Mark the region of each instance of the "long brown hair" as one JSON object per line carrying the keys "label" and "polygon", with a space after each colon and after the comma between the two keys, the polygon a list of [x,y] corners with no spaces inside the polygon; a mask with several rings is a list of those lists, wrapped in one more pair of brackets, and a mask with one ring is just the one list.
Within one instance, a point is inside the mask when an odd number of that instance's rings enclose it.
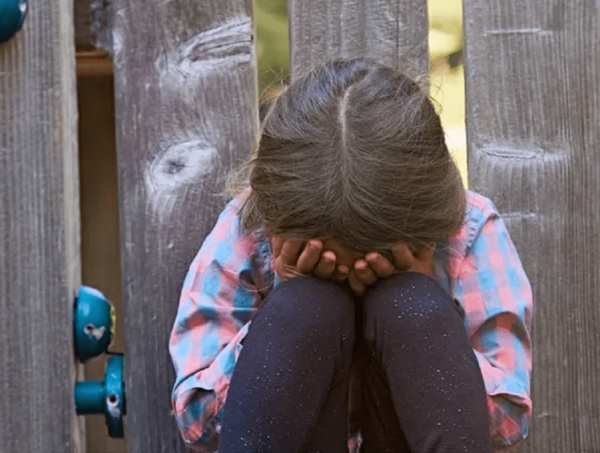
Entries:
{"label": "long brown hair", "polygon": [[396,243],[403,242],[413,249],[418,249],[445,237],[462,225],[465,213],[465,193],[458,170],[448,150],[440,120],[432,103],[415,82],[400,72],[365,58],[337,60],[318,67],[286,88],[265,108],[259,141],[245,172],[237,173],[233,191],[249,184],[251,191],[241,211],[243,227],[249,230],[262,226],[288,239],[332,238],[351,250],[364,253],[375,250],[385,253]]}

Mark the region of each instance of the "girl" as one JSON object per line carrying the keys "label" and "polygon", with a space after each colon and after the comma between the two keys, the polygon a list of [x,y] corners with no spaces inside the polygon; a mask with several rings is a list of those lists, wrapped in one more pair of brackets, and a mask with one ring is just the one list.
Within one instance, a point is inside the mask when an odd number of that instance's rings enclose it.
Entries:
{"label": "girl", "polygon": [[460,176],[446,146],[440,120],[427,96],[405,75],[364,58],[323,65],[285,89],[266,111],[260,140],[249,166],[248,186],[228,204],[195,259],[185,281],[170,346],[177,374],[173,397],[174,412],[183,436],[192,448],[202,452],[347,452],[349,448],[363,452],[482,453],[513,446],[527,435],[531,408],[529,393],[531,358],[530,353],[531,289],[508,233],[492,202],[462,187]]}

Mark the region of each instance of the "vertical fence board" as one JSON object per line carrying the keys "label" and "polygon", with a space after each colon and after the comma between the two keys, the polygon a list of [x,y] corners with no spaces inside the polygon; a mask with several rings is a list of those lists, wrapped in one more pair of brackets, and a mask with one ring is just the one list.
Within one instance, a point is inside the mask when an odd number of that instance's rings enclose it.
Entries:
{"label": "vertical fence board", "polygon": [[527,452],[600,452],[600,361],[600,305],[597,301],[600,288],[598,257],[599,250],[600,200],[598,186],[600,179],[600,161],[598,153],[600,136],[600,3],[593,1],[568,3],[561,0],[537,0],[505,2],[490,0],[464,0],[466,45],[467,127],[468,132],[470,185],[476,190],[494,199],[506,219],[533,285],[536,305],[533,330],[534,366],[532,437],[525,448]]}
{"label": "vertical fence board", "polygon": [[384,64],[421,76],[427,74],[428,64],[428,39],[427,6],[426,0],[288,0],[288,9],[290,20],[290,44],[292,71],[292,77],[299,76],[318,63],[336,57],[347,57],[368,56]]}
{"label": "vertical fence board", "polygon": [[170,396],[174,375],[167,348],[168,338],[176,311],[179,293],[187,268],[223,206],[223,199],[215,195],[222,187],[223,176],[239,158],[249,153],[257,131],[257,95],[252,2],[248,0],[207,0],[200,2],[174,1],[120,0],[114,3],[113,34],[121,229],[123,286],[125,321],[129,444],[131,452],[176,452],[184,449],[171,415]]}
{"label": "vertical fence board", "polygon": [[80,282],[78,176],[77,163],[77,123],[73,18],[73,3],[69,0],[59,0],[51,2],[34,2],[23,30],[8,43],[0,44],[0,349],[0,450],[7,453],[36,452],[84,452],[82,421],[75,416],[73,393],[76,370],[73,351],[72,330],[73,301]]}

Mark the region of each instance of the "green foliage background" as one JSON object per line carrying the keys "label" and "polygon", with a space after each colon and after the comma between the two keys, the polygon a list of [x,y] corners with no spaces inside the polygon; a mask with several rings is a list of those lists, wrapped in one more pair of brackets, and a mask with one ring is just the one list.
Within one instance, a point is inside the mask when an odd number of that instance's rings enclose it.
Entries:
{"label": "green foliage background", "polygon": [[[440,114],[448,139],[448,144],[453,151],[466,183],[467,168],[466,163],[466,140],[464,114],[465,110],[464,69],[462,57],[462,0],[428,0],[430,32],[429,40],[431,67],[431,94],[440,106]],[[259,72],[259,83],[261,92],[270,87],[278,84],[289,75],[289,57],[288,28],[286,0],[256,0],[257,48]]]}

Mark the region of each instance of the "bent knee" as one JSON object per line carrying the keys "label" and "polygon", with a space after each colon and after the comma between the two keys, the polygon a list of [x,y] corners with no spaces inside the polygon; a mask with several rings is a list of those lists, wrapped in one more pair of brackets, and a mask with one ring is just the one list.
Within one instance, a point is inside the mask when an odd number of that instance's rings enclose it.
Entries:
{"label": "bent knee", "polygon": [[268,297],[264,307],[259,312],[264,310],[270,311],[288,326],[299,326],[307,332],[317,330],[338,330],[336,328],[351,331],[354,326],[354,304],[351,295],[334,282],[310,276],[303,276],[281,282]]}
{"label": "bent knee", "polygon": [[461,319],[453,300],[447,292],[432,278],[422,273],[410,272],[403,272],[391,276],[378,282],[370,289],[365,298],[365,316],[377,318],[379,323],[391,323],[396,326],[406,324],[413,326],[423,324],[442,322],[450,318]]}

